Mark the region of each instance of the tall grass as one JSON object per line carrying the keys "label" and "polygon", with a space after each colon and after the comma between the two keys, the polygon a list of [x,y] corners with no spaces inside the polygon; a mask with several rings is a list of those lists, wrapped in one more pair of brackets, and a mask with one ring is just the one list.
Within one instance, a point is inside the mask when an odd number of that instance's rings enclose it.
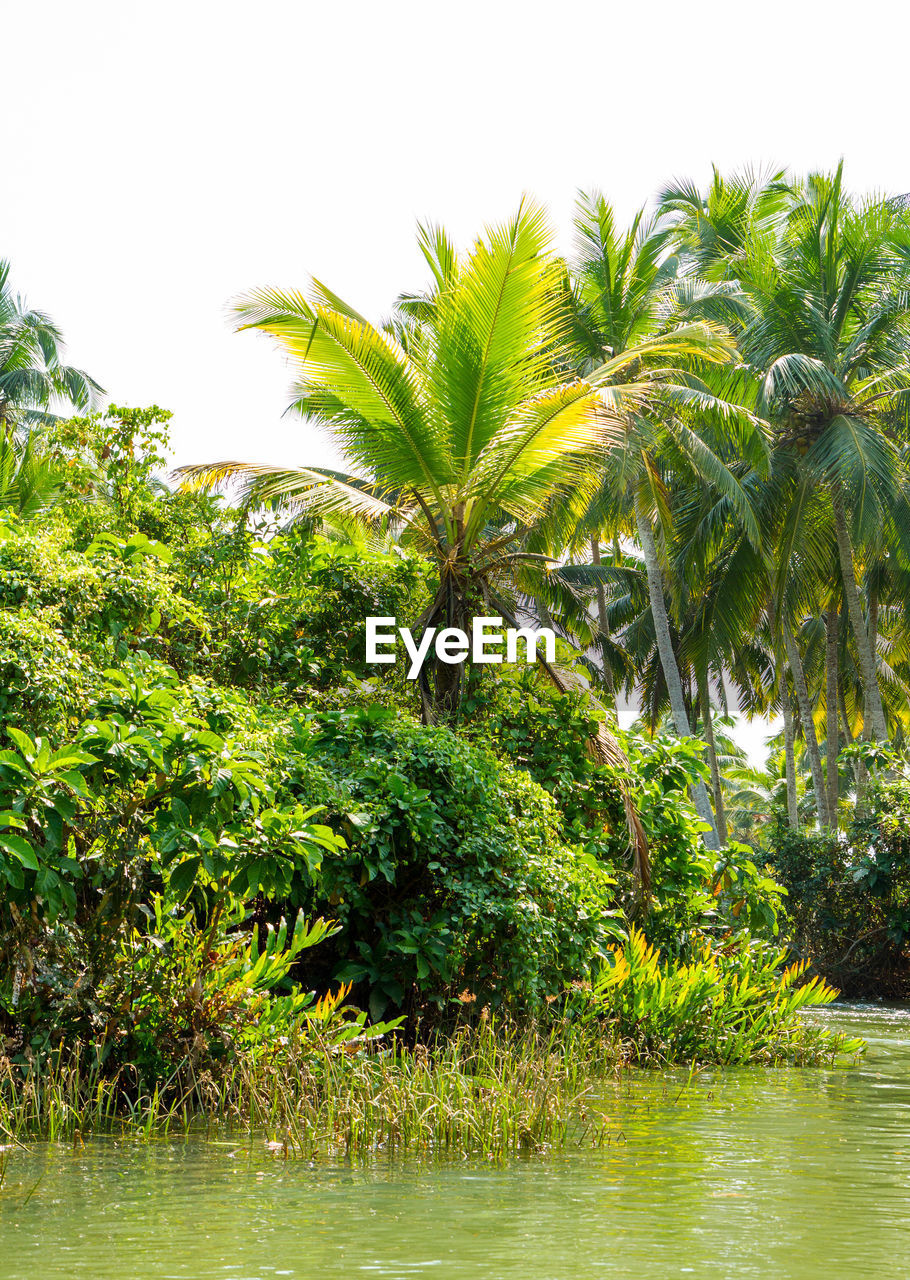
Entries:
{"label": "tall grass", "polygon": [[[187,1061],[151,1090],[142,1087],[131,1067],[106,1075],[80,1049],[58,1053],[43,1067],[22,1068],[5,1061],[0,1066],[0,1133],[6,1139],[80,1139],[92,1133],[126,1132],[142,1138],[178,1132],[257,1133],[270,1139],[284,1155],[440,1152],[500,1156],[579,1143],[600,1145],[614,1133],[601,1101],[604,1082],[650,1045],[651,1024],[646,1017],[635,1026],[628,1018],[606,1022],[596,1018],[521,1027],[487,1018],[410,1050],[394,1039],[387,1046],[340,1044],[312,1036],[260,1057],[241,1056],[226,1065],[218,1077],[207,1070],[196,1075]],[[801,1060],[818,1061],[858,1047],[841,1039],[820,1038],[806,1027]],[[785,1037],[791,1059],[800,1033],[788,1023]]]}
{"label": "tall grass", "polygon": [[[0,1130],[9,1139],[40,1137],[53,1140],[121,1130],[140,1136],[217,1129],[265,1134],[297,1154],[440,1151],[498,1155],[565,1145],[571,1141],[602,1142],[609,1136],[604,1115],[585,1106],[597,1083],[618,1066],[620,1058],[613,1038],[596,1029],[555,1024],[547,1030],[516,1027],[487,1020],[411,1050],[392,1040],[387,1049],[358,1049],[307,1040],[260,1059],[238,1058],[218,1078],[205,1071],[180,1090],[167,1081],[150,1091],[138,1087],[132,1071],[126,1068],[111,1076],[103,1074],[77,1049],[68,1056],[59,1053],[41,1070],[4,1064],[0,1073]],[[187,1080],[186,1063],[175,1076]]]}

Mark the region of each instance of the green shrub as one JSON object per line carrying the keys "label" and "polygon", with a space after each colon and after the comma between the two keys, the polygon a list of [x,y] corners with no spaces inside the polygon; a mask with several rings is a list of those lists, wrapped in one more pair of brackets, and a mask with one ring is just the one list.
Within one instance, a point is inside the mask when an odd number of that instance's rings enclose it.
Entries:
{"label": "green shrub", "polygon": [[321,714],[310,722],[309,737],[299,744],[321,774],[323,790],[312,773],[299,779],[311,803],[323,803],[342,824],[348,847],[323,858],[314,909],[331,911],[342,927],[337,940],[343,963],[336,976],[367,986],[371,1010],[378,1016],[388,1007],[420,1008],[459,1000],[479,1007],[508,1001],[534,1008],[560,993],[568,980],[587,970],[621,929],[609,875],[595,857],[566,841],[556,804],[524,771],[498,761],[491,752],[444,728],[424,728],[379,707]]}
{"label": "green shrub", "polygon": [[875,782],[868,790],[863,813],[840,835],[791,830],[783,819],[769,829],[767,836],[775,873],[787,888],[790,932],[797,955],[809,955],[822,973],[851,995],[888,994],[902,999],[910,988],[910,779],[900,774]]}
{"label": "green shrub", "polygon": [[40,608],[32,612],[4,610],[0,607],[0,723],[27,724],[40,731],[64,724],[86,706],[96,685],[97,673],[91,661],[71,645],[60,625],[59,612],[53,608]]}
{"label": "green shrub", "polygon": [[[426,605],[428,566],[416,556],[332,542],[297,528],[258,541],[244,528],[228,526],[179,553],[174,566],[183,576],[186,591],[206,612],[212,623],[211,670],[217,680],[253,688],[274,690],[286,699],[304,700],[311,685],[328,686],[343,680],[349,672],[362,676],[370,674],[365,664],[365,621],[368,616],[394,616],[414,622]],[[400,699],[416,708],[416,693],[400,672],[390,672],[388,682],[395,685]]]}
{"label": "green shrub", "polygon": [[[204,1071],[217,1073],[225,1064],[241,1055],[248,1066],[281,1051],[291,1038],[305,1038],[313,1027],[325,1034],[330,1026],[335,1044],[363,1031],[364,1020],[344,1008],[345,988],[320,1000],[290,981],[291,967],[301,968],[301,955],[332,935],[333,926],[320,919],[307,926],[300,913],[290,931],[283,917],[277,927],[245,929],[245,914],[239,900],[205,927],[200,927],[194,912],[166,906],[159,894],[152,897],[147,927],[126,932],[109,973],[99,987],[98,1003],[107,1016],[94,1047],[99,1065],[112,1056],[111,1066],[132,1064],[148,1088],[165,1079],[177,1093]],[[374,1034],[384,1034],[389,1028],[382,1025]]]}
{"label": "green shrub", "polygon": [[[777,936],[779,904],[784,891],[752,858],[747,847],[732,843],[716,860],[706,852],[700,836],[704,827],[688,796],[693,782],[706,775],[702,746],[696,739],[680,740],[664,735],[651,738],[609,726],[625,750],[629,764],[623,776],[596,763],[586,746],[604,712],[585,690],[559,691],[534,668],[516,668],[480,682],[472,679],[465,705],[468,732],[476,741],[491,741],[497,751],[525,770],[552,795],[559,808],[567,838],[580,844],[618,880],[619,901],[666,954],[688,956],[694,935],[748,931],[763,937]],[[645,914],[640,909],[631,867],[628,831],[619,782],[627,785],[650,845],[652,896]]]}
{"label": "green shrub", "polygon": [[715,1062],[730,1066],[758,1061],[779,1062],[812,1061],[825,1054],[857,1052],[862,1044],[803,1022],[799,1011],[831,1003],[838,993],[817,976],[803,983],[806,963],[795,964],[782,971],[787,952],[745,939],[720,949],[705,942],[689,964],[662,962],[657,950],[648,944],[643,934],[633,926],[627,942],[614,948],[611,963],[604,967],[589,989],[582,987],[573,994],[574,1007],[581,1017],[594,1017],[613,1023],[640,1062]]}
{"label": "green shrub", "polygon": [[325,851],[340,847],[341,838],[317,822],[296,796],[276,789],[266,767],[267,732],[249,729],[242,702],[204,686],[181,685],[170,668],[138,656],[120,670],[109,671],[88,715],[59,746],[6,724],[7,747],[0,755],[0,1007],[33,1045],[97,1039],[100,993],[116,964],[123,937],[142,927],[143,915],[156,894],[167,894],[171,903],[188,900],[199,919],[211,928],[239,901],[295,897],[297,886],[308,883]]}
{"label": "green shrub", "polygon": [[0,615],[9,629],[12,619],[38,618],[57,630],[60,644],[81,655],[83,666],[100,671],[121,661],[130,653],[143,649],[191,671],[206,654],[207,623],[203,616],[176,589],[168,568],[172,556],[166,547],[137,532],[126,536],[102,531],[82,551],[74,548],[72,531],[59,510],[30,521],[7,519],[0,523]]}

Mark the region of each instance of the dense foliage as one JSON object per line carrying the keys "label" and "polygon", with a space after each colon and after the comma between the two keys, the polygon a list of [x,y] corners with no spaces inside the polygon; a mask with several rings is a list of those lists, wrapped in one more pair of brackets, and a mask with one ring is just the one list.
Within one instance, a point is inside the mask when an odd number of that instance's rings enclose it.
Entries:
{"label": "dense foliage", "polygon": [[[318,1043],[325,1062],[395,1035],[395,1051],[491,1019],[591,1028],[639,1059],[796,1060],[823,1051],[795,1015],[832,997],[822,980],[801,981],[810,958],[835,981],[902,991],[910,930],[905,759],[908,541],[904,367],[910,354],[910,225],[901,206],[849,197],[839,174],[800,181],[716,178],[709,191],[667,190],[656,222],[620,231],[603,196],[580,199],[576,259],[557,259],[542,210],[528,204],[460,256],[441,230],[420,233],[432,285],[400,299],[390,322],[375,327],[321,285],[303,295],[258,291],[239,304],[241,323],[269,332],[296,362],[295,410],[334,428],[353,473],[215,463],[186,469],[176,491],[164,479],[169,413],[158,408],[95,407],[97,385],[61,364],[52,323],[4,299],[0,332],[0,1003],[9,1069],[60,1072],[67,1054],[89,1054],[93,1077],[203,1100],[242,1060],[268,1069]],[[557,659],[491,669],[431,660],[419,681],[365,664],[365,618],[391,615],[418,633],[490,615],[550,625],[559,635]],[[732,705],[748,715],[781,713],[784,729],[764,772],[749,768],[727,733]],[[613,708],[620,691],[638,701],[642,720],[622,732]],[[49,397],[68,396],[79,417],[51,417]],[[226,498],[211,488],[241,480]]]}
{"label": "dense foliage", "polygon": [[[817,977],[802,983],[806,962],[781,970],[787,952],[768,951],[743,938],[720,949],[706,943],[688,964],[662,965],[658,952],[633,925],[625,945],[614,949],[612,963],[604,967],[588,989],[581,990],[573,1001],[583,1019],[604,1019],[630,1041],[637,1060],[658,1063],[703,1059],[731,1066],[757,1061],[792,1062],[812,1059],[812,1036],[806,1037],[798,1013],[803,1007],[829,1004],[838,993]],[[823,1041],[826,1033],[817,1028],[814,1035]]]}
{"label": "dense foliage", "polygon": [[[705,769],[693,744],[623,735],[628,760],[621,777],[585,749],[604,711],[584,690],[561,691],[528,667],[470,687],[460,729],[420,725],[415,691],[402,679],[376,680],[365,667],[356,625],[339,630],[337,618],[420,610],[426,598],[426,570],[412,553],[374,551],[296,528],[255,527],[214,500],[155,490],[150,443],[131,489],[134,529],[112,486],[90,504],[67,497],[28,519],[8,512],[0,529],[0,626],[5,637],[0,776],[0,871],[6,884],[1,909],[7,1054],[24,1059],[82,1042],[112,1071],[130,1061],[150,1079],[214,1069],[236,1052],[273,1047],[328,1009],[303,991],[342,992],[375,1019],[407,1015],[407,1026],[446,1024],[493,1007],[539,1014],[606,962],[642,904],[633,873],[623,791],[631,788],[650,847],[653,891],[642,925],[672,955],[688,955],[701,938],[747,924],[769,938],[776,931],[775,890],[733,849],[719,863],[705,854],[686,788]],[[283,921],[301,914],[334,922],[315,936],[299,925],[286,944]],[[338,1028],[363,1026],[335,995],[330,1004]],[[112,428],[100,418],[77,428],[109,441]],[[256,946],[268,931],[264,974]]]}

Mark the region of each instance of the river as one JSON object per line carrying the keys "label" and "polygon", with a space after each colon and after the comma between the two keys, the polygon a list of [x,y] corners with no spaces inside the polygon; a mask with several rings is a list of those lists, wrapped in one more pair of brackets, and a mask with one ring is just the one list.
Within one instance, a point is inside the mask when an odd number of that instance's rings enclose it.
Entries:
{"label": "river", "polygon": [[93,1139],[80,1151],[44,1144],[10,1152],[0,1199],[0,1277],[4,1280],[256,1280],[351,1277],[429,1277],[433,1280],[594,1280],[601,1277],[665,1280],[669,1277],[774,1277],[778,1280],[907,1279],[910,1275],[910,1010],[843,1004],[825,1013],[825,1021],[866,1038],[870,1047],[859,1065],[822,1070],[744,1070],[663,1076],[635,1072],[630,1082],[609,1085],[600,1099],[611,1120],[612,1140],[604,1146],[492,1163],[381,1159],[350,1165],[274,1158],[262,1143]]}

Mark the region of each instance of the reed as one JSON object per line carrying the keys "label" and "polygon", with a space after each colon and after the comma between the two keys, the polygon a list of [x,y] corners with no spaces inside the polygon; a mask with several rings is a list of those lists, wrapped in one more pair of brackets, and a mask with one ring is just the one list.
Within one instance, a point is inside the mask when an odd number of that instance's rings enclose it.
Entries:
{"label": "reed", "polygon": [[[215,1128],[264,1134],[297,1154],[441,1151],[496,1155],[607,1139],[608,1119],[590,1104],[596,1085],[621,1064],[617,1042],[603,1031],[564,1024],[522,1028],[488,1019],[410,1050],[394,1039],[384,1048],[339,1046],[307,1038],[270,1055],[236,1058],[217,1079],[210,1071],[194,1077],[186,1088],[141,1088],[127,1067],[110,1076],[101,1074],[80,1049],[58,1054],[41,1070],[6,1063],[0,1068],[0,1128],[7,1139],[80,1139],[90,1133],[124,1131],[140,1137]],[[186,1080],[186,1069],[174,1076]]]}
{"label": "reed", "polygon": [[[577,1144],[600,1145],[612,1140],[615,1128],[606,1110],[604,1085],[634,1058],[635,1042],[621,1039],[616,1025],[581,1020],[522,1027],[490,1018],[409,1049],[393,1038],[386,1046],[337,1044],[309,1035],[272,1053],[234,1058],[217,1078],[209,1070],[196,1075],[187,1061],[170,1078],[147,1090],[128,1066],[105,1076],[81,1049],[57,1053],[42,1069],[0,1064],[0,1132],[5,1142],[38,1138],[79,1142],[90,1134],[123,1132],[141,1140],[173,1133],[257,1134],[269,1139],[276,1153],[316,1158],[321,1154],[411,1153],[436,1152],[497,1157]],[[830,1045],[818,1056],[831,1057]]]}

